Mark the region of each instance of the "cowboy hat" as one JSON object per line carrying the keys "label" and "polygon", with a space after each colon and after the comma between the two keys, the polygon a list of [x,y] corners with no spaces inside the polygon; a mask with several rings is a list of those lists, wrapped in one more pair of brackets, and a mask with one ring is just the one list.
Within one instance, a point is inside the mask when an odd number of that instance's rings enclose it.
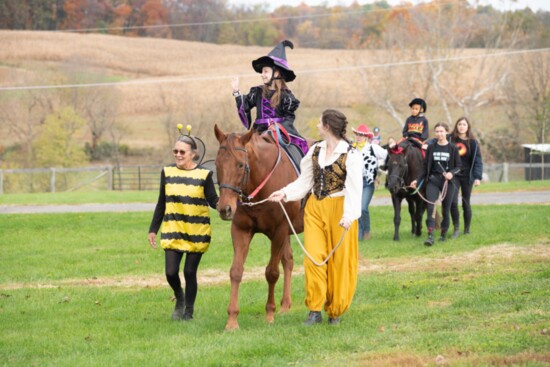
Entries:
{"label": "cowboy hat", "polygon": [[352,128],[352,130],[355,134],[365,136],[371,138],[373,137],[373,134],[365,124],[360,124],[357,129]]}

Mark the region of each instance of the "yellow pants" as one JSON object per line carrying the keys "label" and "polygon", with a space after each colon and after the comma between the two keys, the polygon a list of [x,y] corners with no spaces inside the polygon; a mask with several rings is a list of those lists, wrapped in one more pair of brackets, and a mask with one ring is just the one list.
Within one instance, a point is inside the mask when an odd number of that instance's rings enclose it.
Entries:
{"label": "yellow pants", "polygon": [[[306,298],[305,303],[310,311],[321,311],[323,306],[329,317],[335,318],[344,313],[350,306],[356,289],[358,268],[358,224],[356,219],[350,227],[340,246],[325,265],[317,266],[308,258],[304,256]],[[343,214],[344,197],[318,199],[311,195],[306,203],[304,221],[304,247],[316,262],[321,263],[338,243],[344,230],[339,224]]]}

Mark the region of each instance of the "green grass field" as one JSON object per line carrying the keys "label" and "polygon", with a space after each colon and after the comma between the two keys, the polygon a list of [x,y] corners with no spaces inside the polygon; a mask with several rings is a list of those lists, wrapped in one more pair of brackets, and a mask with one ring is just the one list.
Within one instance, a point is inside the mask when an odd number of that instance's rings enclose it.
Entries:
{"label": "green grass field", "polygon": [[[276,316],[274,325],[264,321],[267,287],[263,274],[270,245],[264,236],[256,236],[249,255],[240,294],[240,331],[224,332],[229,294],[229,269],[233,255],[228,222],[221,222],[213,211],[213,241],[199,268],[199,292],[196,303],[195,321],[174,323],[170,318],[174,303],[163,274],[164,258],[161,250],[154,251],[147,245],[146,234],[152,213],[113,213],[0,215],[0,250],[2,254],[2,271],[0,275],[0,365],[14,366],[397,366],[456,365],[527,366],[546,366],[550,364],[550,220],[548,205],[501,206],[474,206],[473,234],[427,248],[422,245],[423,238],[411,238],[408,234],[408,220],[404,219],[400,242],[393,242],[392,208],[388,207],[371,207],[373,240],[360,243],[360,275],[354,302],[337,328],[324,324],[308,328],[301,325],[307,314],[303,301],[304,297],[301,248],[293,241],[295,272],[292,291],[293,305],[291,312]],[[47,203],[38,196],[17,198],[18,203]],[[96,202],[97,198],[74,196],[72,202]],[[154,201],[156,196],[140,195],[128,200]],[[127,200],[113,192],[114,203]],[[61,196],[50,203],[65,202]],[[277,298],[282,294],[279,283]]]}
{"label": "green grass field", "polygon": [[[67,192],[45,193],[19,194],[8,194],[0,195],[0,205],[45,205],[68,204],[101,203],[125,203],[156,202],[158,195],[158,191],[104,191],[96,192]],[[477,193],[494,192],[533,191],[540,190],[550,190],[550,181],[516,181],[505,183],[485,183],[475,188],[473,194]],[[380,186],[375,195],[378,196],[390,196],[389,191],[383,187],[384,177]]]}

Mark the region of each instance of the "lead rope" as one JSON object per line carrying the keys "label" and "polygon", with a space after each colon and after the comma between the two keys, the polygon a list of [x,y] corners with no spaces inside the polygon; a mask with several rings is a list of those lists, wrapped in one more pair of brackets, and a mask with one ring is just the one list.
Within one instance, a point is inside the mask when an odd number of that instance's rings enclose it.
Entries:
{"label": "lead rope", "polygon": [[449,180],[446,180],[446,178],[442,188],[437,200],[434,202],[432,202],[428,200],[418,191],[416,193],[426,202],[430,204],[435,205],[441,204],[447,193]]}
{"label": "lead rope", "polygon": [[[297,241],[302,249],[304,253],[310,260],[313,264],[319,267],[325,265],[332,256],[336,250],[340,247],[346,234],[348,230],[344,228],[344,231],[338,243],[331,251],[328,255],[326,259],[321,262],[320,263],[313,259],[313,257],[309,254],[300,240],[283,205],[281,201],[277,203],[279,203]],[[269,200],[265,199],[260,201],[252,203],[248,202],[246,203],[242,203],[242,205],[253,206],[261,204]]]}

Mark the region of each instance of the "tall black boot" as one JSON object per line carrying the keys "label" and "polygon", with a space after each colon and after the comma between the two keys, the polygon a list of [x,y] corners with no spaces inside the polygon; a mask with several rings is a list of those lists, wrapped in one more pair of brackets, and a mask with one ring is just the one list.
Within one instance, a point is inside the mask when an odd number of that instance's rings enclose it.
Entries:
{"label": "tall black boot", "polygon": [[176,304],[174,310],[172,314],[172,319],[175,320],[180,320],[184,319],[184,311],[185,307],[184,294],[183,290],[180,288],[179,290],[174,292],[176,300]]}

